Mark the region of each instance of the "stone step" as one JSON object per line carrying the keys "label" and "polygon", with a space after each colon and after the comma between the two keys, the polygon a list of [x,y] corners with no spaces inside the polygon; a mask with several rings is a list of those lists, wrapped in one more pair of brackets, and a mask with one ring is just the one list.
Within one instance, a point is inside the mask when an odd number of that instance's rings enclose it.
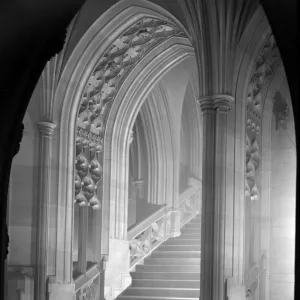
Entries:
{"label": "stone step", "polygon": [[191,229],[196,229],[200,230],[201,228],[201,223],[197,223],[199,222],[195,223],[189,223],[185,224],[183,228],[181,229],[188,229],[193,228]]}
{"label": "stone step", "polygon": [[201,249],[200,243],[193,245],[179,244],[181,245],[164,244],[158,247],[156,251],[200,251]]}
{"label": "stone step", "polygon": [[168,257],[162,258],[158,258],[148,257],[144,260],[144,264],[145,266],[152,265],[159,265],[163,266],[174,265],[200,265],[200,256],[197,258],[189,258],[191,257],[177,258],[172,257],[166,258]]}
{"label": "stone step", "polygon": [[200,239],[186,239],[174,238],[170,238],[172,239],[168,239],[163,245],[185,245],[187,247],[193,245],[199,245],[200,247]]}
{"label": "stone step", "polygon": [[170,273],[177,272],[185,272],[183,273],[190,272],[200,272],[200,264],[198,265],[137,265],[136,267],[136,271],[139,272],[172,272]]}
{"label": "stone step", "polygon": [[162,288],[160,287],[167,288],[174,288],[195,289],[199,289],[200,285],[200,280],[172,280],[148,279],[136,279],[132,281],[132,287],[149,287],[156,288],[154,287]]}
{"label": "stone step", "polygon": [[185,257],[192,258],[200,258],[201,252],[199,251],[159,251],[155,250],[149,257],[153,258],[157,257],[158,258],[164,258],[162,257],[171,258],[187,258]]}
{"label": "stone step", "polygon": [[187,224],[201,224],[201,218],[194,218],[186,224],[185,223],[185,227]]}
{"label": "stone step", "polygon": [[188,222],[183,228],[180,236],[176,238],[170,238],[156,249],[149,256],[144,259],[144,265],[135,265],[135,272],[131,272],[132,282],[131,286],[126,289],[117,299],[122,300],[199,300],[200,294],[200,281],[201,229],[200,227],[201,223],[200,215]]}
{"label": "stone step", "polygon": [[194,239],[201,240],[201,236],[202,235],[193,233],[189,234],[185,234],[187,233],[183,234],[180,236],[173,239],[186,239],[184,240],[189,239]]}
{"label": "stone step", "polygon": [[197,289],[193,289],[173,288],[160,288],[154,287],[156,288],[144,287],[129,287],[121,294],[123,295],[142,296],[146,296],[167,297],[198,297],[200,296],[200,292],[199,288]]}
{"label": "stone step", "polygon": [[121,295],[120,297],[119,295],[117,299],[128,300],[199,300],[199,297],[193,298],[179,297],[181,298],[175,297],[159,297],[141,296],[135,296],[131,295],[129,296],[125,296]]}
{"label": "stone step", "polygon": [[181,273],[175,272],[142,272],[144,271],[138,272],[131,272],[130,274],[133,280],[138,279],[146,279],[165,280],[182,280],[183,277],[186,280],[199,280],[200,282],[200,269],[196,272],[179,272]]}
{"label": "stone step", "polygon": [[200,228],[183,228],[182,227],[181,232],[182,235],[186,233],[188,234],[193,233],[198,234],[200,235],[201,233]]}

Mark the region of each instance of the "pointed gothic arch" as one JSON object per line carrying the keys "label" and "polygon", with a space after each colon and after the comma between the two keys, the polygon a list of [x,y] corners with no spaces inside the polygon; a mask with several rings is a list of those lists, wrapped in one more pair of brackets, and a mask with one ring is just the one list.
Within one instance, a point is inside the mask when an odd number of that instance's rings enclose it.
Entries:
{"label": "pointed gothic arch", "polygon": [[[155,5],[145,2],[143,7],[132,5],[132,1],[122,1],[102,15],[85,34],[70,57],[59,81],[55,99],[54,119],[59,125],[59,139],[57,146],[59,150],[58,175],[58,201],[57,232],[55,266],[55,275],[52,282],[72,283],[72,268],[71,264],[72,238],[69,234],[73,222],[74,176],[74,155],[76,124],[80,103],[82,106],[82,96],[92,75],[103,67],[103,63],[116,40],[135,27],[139,27],[142,21],[151,24],[150,28],[154,27],[155,22],[165,24],[159,39],[144,53],[143,58],[137,61],[119,84],[106,113],[104,122],[106,126],[100,139],[103,139],[103,181],[102,210],[102,226],[101,261],[106,261],[109,254],[109,237],[116,237],[126,239],[126,222],[122,213],[126,205],[126,188],[128,164],[129,134],[139,109],[152,87],[172,68],[187,58],[194,55],[194,51],[184,29],[175,18]],[[120,25],[120,19],[124,21]]]}

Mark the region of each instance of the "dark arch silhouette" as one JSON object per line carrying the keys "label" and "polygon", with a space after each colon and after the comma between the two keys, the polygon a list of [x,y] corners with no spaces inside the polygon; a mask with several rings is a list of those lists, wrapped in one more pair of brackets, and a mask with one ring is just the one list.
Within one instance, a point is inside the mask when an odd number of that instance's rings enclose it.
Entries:
{"label": "dark arch silhouette", "polygon": [[[47,61],[62,49],[66,32],[66,28],[86,0],[2,0],[0,6],[0,119],[0,207],[1,215],[0,238],[1,242],[0,249],[0,299],[4,299],[4,264],[7,251],[7,235],[6,218],[8,185],[12,160],[14,156],[18,151],[23,129],[22,121],[32,93],[42,71]],[[277,0],[276,4],[271,0],[260,0],[269,21],[279,47],[284,64],[290,89],[293,106],[296,130],[296,141],[297,155],[299,155],[299,130],[297,126],[299,122],[298,85],[297,64],[298,60],[297,53],[298,48],[297,37],[297,0]],[[182,12],[177,1],[159,1],[159,4],[169,11],[185,24]],[[300,253],[299,238],[300,234],[298,228],[296,228],[295,280],[298,281],[299,273],[299,259]],[[299,163],[297,159],[297,201],[300,195]],[[300,205],[296,203],[296,221],[300,221]],[[299,298],[298,292],[295,287],[295,299]],[[157,4],[157,0],[151,0]],[[112,5],[115,1],[109,1]]]}

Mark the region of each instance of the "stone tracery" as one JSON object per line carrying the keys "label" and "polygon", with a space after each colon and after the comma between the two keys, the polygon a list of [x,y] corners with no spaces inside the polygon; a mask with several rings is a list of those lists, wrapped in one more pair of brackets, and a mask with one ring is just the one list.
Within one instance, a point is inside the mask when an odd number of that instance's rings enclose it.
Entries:
{"label": "stone tracery", "polygon": [[100,59],[93,71],[84,89],[77,117],[76,161],[75,162],[75,202],[82,206],[89,205],[95,209],[100,208],[100,201],[97,195],[97,185],[102,184],[102,156],[105,127],[110,108],[119,88],[122,84],[129,73],[142,58],[160,43],[173,36],[183,36],[184,33],[174,26],[162,20],[151,18],[143,18],[135,23],[113,42],[109,48]]}
{"label": "stone tracery", "polygon": [[245,194],[250,197],[251,200],[259,200],[259,193],[256,181],[256,173],[260,163],[259,144],[257,138],[260,134],[263,103],[266,90],[265,89],[267,83],[269,83],[275,71],[281,62],[279,51],[275,40],[273,34],[270,34],[264,44],[255,64],[254,68],[248,87],[246,109],[246,124],[247,128],[246,137],[246,165],[245,188]]}

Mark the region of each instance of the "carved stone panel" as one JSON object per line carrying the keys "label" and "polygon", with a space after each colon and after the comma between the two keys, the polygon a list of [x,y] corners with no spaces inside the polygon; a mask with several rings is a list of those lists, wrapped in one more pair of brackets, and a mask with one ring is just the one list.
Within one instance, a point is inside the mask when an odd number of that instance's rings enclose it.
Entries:
{"label": "carved stone panel", "polygon": [[281,62],[279,51],[273,35],[272,33],[267,39],[259,55],[255,64],[253,72],[248,86],[247,99],[247,128],[258,134],[260,133],[261,120],[265,89],[264,88],[270,81],[275,71]]}
{"label": "carved stone panel", "polygon": [[263,104],[265,96],[266,88],[270,82],[273,76],[275,71],[281,62],[279,51],[275,40],[273,34],[270,34],[266,40],[258,56],[248,85],[246,109],[246,163],[245,186],[245,192],[247,197],[249,196],[251,200],[259,200],[259,192],[257,182],[257,172],[260,162],[260,155],[259,142],[261,135],[261,121]]}
{"label": "carved stone panel", "polygon": [[95,300],[100,299],[100,275],[98,275],[82,286],[76,293],[76,300]]}
{"label": "carved stone panel", "polygon": [[290,116],[289,115],[289,108],[287,103],[285,99],[284,99],[279,91],[277,91],[273,99],[274,103],[273,108],[273,113],[276,119],[276,128],[275,126],[276,131],[281,130],[286,130],[286,117]]}
{"label": "carved stone panel", "polygon": [[112,104],[117,94],[120,87],[130,72],[143,57],[157,46],[167,39],[173,36],[182,36],[185,34],[176,27],[162,20],[151,18],[144,18],[139,20],[119,36],[104,53],[94,68],[84,89],[78,111],[77,120],[76,154],[75,169],[75,202],[82,206],[86,205],[90,205],[95,209],[100,207],[100,201],[97,195],[97,187],[102,184],[103,148],[104,135],[107,118]]}

